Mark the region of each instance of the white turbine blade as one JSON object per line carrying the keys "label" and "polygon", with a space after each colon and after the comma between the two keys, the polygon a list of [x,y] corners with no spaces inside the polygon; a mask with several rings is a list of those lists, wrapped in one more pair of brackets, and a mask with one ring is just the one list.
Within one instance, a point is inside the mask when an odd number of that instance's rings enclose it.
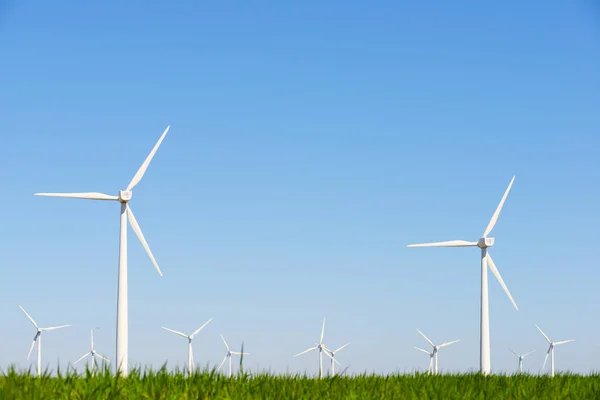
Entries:
{"label": "white turbine blade", "polygon": [[450,345],[458,342],[461,340],[455,340],[453,341],[444,343],[438,346],[438,349],[449,346]]}
{"label": "white turbine blade", "polygon": [[340,351],[344,348],[350,344],[350,342],[347,343],[334,351],[334,353],[336,353]]}
{"label": "white turbine blade", "polygon": [[473,246],[477,246],[477,242],[472,242],[461,240],[454,240],[450,241],[438,242],[418,244],[412,244],[406,246],[408,247],[460,247]]}
{"label": "white turbine blade", "polygon": [[341,363],[340,363],[327,351],[325,351],[326,356],[330,358],[331,360],[339,365],[341,365]]}
{"label": "white turbine blade", "polygon": [[162,273],[144,237],[140,227],[129,205],[128,204],[126,209],[129,219],[130,224],[133,230],[142,244],[160,276],[162,276]]}
{"label": "white turbine blade", "polygon": [[547,335],[543,332],[539,326],[535,325],[538,330],[540,331],[547,341],[549,343],[551,343],[551,341]]}
{"label": "white turbine blade", "polygon": [[318,347],[314,347],[310,348],[304,351],[293,356],[294,357],[296,357],[304,354],[314,350],[318,349]]}
{"label": "white turbine blade", "polygon": [[320,339],[320,344],[324,343],[323,342],[324,334],[325,321],[325,319],[324,317],[323,322],[322,329]]}
{"label": "white turbine blade", "polygon": [[416,329],[421,336],[423,336],[429,344],[433,347],[435,347],[435,346],[432,341],[428,338],[418,329]]}
{"label": "white turbine blade", "polygon": [[430,352],[426,350],[416,347],[413,347],[416,349],[429,355],[430,355]]}
{"label": "white turbine blade", "polygon": [[554,343],[555,347],[557,345],[559,345],[575,341],[577,339],[570,339],[572,340],[568,340],[557,342]]}
{"label": "white turbine blade", "polygon": [[152,150],[139,169],[127,187],[127,191],[131,191],[139,182],[142,178],[151,161],[166,135],[170,128],[170,124],[165,130]]}
{"label": "white turbine blade", "polygon": [[192,338],[197,334],[213,320],[213,318],[210,318],[208,321],[195,331],[189,336]]}
{"label": "white turbine blade", "polygon": [[250,353],[247,353],[243,352],[245,353],[231,351],[231,354],[238,355],[250,355]]}
{"label": "white turbine blade", "polygon": [[38,327],[36,323],[33,319],[24,309],[20,304],[19,306],[20,308],[23,312],[36,328],[37,329]]}
{"label": "white turbine blade", "polygon": [[69,327],[72,325],[70,324],[66,325],[64,325],[51,327],[45,328],[40,328],[40,330],[45,331],[50,331],[63,328]]}
{"label": "white turbine blade", "polygon": [[509,348],[509,349],[515,356],[520,357],[519,354],[516,353],[516,352]]}
{"label": "white turbine blade", "polygon": [[96,352],[95,355],[99,357],[101,359],[109,363],[110,363],[110,360]]}
{"label": "white turbine blade", "polygon": [[499,282],[512,303],[516,310],[518,310],[518,307],[502,278],[498,270],[489,253],[486,253],[486,257],[488,262],[488,266]]}
{"label": "white turbine blade", "polygon": [[74,365],[81,361],[91,354],[90,352],[89,352],[85,354],[72,364]]}
{"label": "white turbine blade", "polygon": [[91,349],[94,350],[94,344],[93,329],[91,331]]}
{"label": "white turbine blade", "polygon": [[161,328],[186,338],[189,336],[181,332],[173,330],[169,328],[162,326],[161,327]]}
{"label": "white turbine blade", "polygon": [[505,192],[501,200],[490,221],[482,237],[486,237],[490,234],[496,223],[500,214],[502,208],[513,184],[515,177],[514,175],[510,182],[508,187]]}
{"label": "white turbine blade", "polygon": [[226,355],[219,366],[218,370],[220,371],[220,370],[225,362],[228,356],[229,355]]}
{"label": "white turbine blade", "polygon": [[223,341],[223,344],[224,342],[226,348],[229,353],[230,351],[230,349],[222,334],[221,333],[221,337]]}
{"label": "white turbine blade", "polygon": [[537,350],[532,350],[534,351],[531,351],[527,353],[522,356],[523,358],[526,357],[526,356],[531,354],[535,352]]}
{"label": "white turbine blade", "polygon": [[30,356],[38,338],[40,334],[41,333],[37,332],[36,333],[34,336],[33,341],[28,354],[27,359],[28,361],[30,358]]}
{"label": "white turbine blade", "polygon": [[545,368],[545,366],[547,362],[547,360],[551,350],[551,347],[550,347],[547,352],[545,358],[542,368],[543,371]]}
{"label": "white turbine blade", "polygon": [[118,196],[103,194],[105,193],[91,192],[86,192],[84,193],[36,193],[33,195],[38,196],[50,197],[73,198],[94,200],[119,200]]}

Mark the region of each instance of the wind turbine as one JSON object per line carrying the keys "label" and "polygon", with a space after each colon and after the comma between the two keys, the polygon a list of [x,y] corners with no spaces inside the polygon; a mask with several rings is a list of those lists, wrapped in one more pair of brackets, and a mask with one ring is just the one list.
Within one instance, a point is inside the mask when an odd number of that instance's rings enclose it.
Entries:
{"label": "wind turbine", "polygon": [[233,376],[232,375],[232,358],[231,360],[232,355],[250,355],[250,353],[242,352],[237,352],[231,351],[229,347],[222,334],[221,333],[221,337],[224,343],[227,350],[227,353],[223,360],[218,369],[220,372],[220,370],[227,359],[229,359],[229,377]]}
{"label": "wind turbine", "polygon": [[89,356],[91,356],[92,360],[91,361],[91,373],[93,376],[94,372],[94,369],[96,361],[95,358],[96,356],[105,361],[109,363],[111,362],[108,359],[96,352],[94,345],[94,343],[93,328],[91,331],[91,344],[90,351],[85,354],[72,364],[74,365],[81,361],[85,358]]}
{"label": "wind turbine", "polygon": [[29,360],[34,347],[37,341],[37,376],[41,376],[41,336],[42,332],[46,331],[50,331],[71,326],[72,325],[64,325],[45,328],[39,327],[33,319],[25,310],[20,304],[19,307],[27,317],[32,323],[36,329],[36,333],[35,335],[26,360]]}
{"label": "wind turbine", "polygon": [[139,225],[128,203],[132,197],[132,190],[140,181],[144,175],[151,161],[171,126],[168,126],[125,190],[121,190],[117,196],[94,192],[80,193],[36,193],[35,196],[59,197],[98,200],[106,200],[117,201],[121,203],[120,222],[120,234],[118,280],[117,312],[116,355],[117,369],[120,369],[122,375],[126,376],[128,372],[128,304],[127,241],[127,223],[128,219],[133,230],[142,244],[159,274],[163,275],[144,237]]}
{"label": "wind turbine", "polygon": [[335,354],[337,353],[350,344],[350,342],[349,342],[335,350],[330,350],[326,348],[325,349],[325,353],[331,360],[331,376],[333,377],[335,374],[335,363],[338,363],[338,365],[342,365],[335,359]]}
{"label": "wind turbine", "polygon": [[555,346],[575,341],[577,339],[573,339],[562,341],[556,342],[552,342],[547,335],[543,332],[539,326],[535,325],[536,327],[544,337],[547,341],[549,345],[549,347],[547,351],[542,369],[543,371],[545,368],[545,366],[549,355],[551,355],[551,376],[554,377],[555,373],[554,350]]}
{"label": "wind turbine", "polygon": [[323,351],[327,349],[323,343],[324,331],[325,323],[325,319],[324,317],[323,322],[321,334],[319,343],[315,343],[317,346],[308,349],[304,351],[293,356],[294,357],[296,357],[312,351],[315,350],[319,350],[319,368],[318,372],[319,378],[322,378],[323,363],[322,356]]}
{"label": "wind turbine", "polygon": [[415,347],[414,347],[415,349],[425,353],[429,355],[430,361],[429,359],[428,373],[432,374],[433,373],[433,369],[434,351],[430,352],[421,348]]}
{"label": "wind turbine", "polygon": [[191,375],[193,371],[193,356],[192,341],[195,336],[207,325],[211,322],[213,318],[210,318],[208,321],[190,335],[187,335],[181,332],[176,331],[166,327],[162,326],[162,328],[166,330],[188,339],[188,374]]}
{"label": "wind turbine", "polygon": [[[418,333],[431,345],[433,349],[432,353],[430,353],[430,372],[431,370],[431,362],[433,359],[434,365],[434,369],[436,375],[438,372],[438,353],[439,349],[443,348],[460,341],[461,340],[456,340],[438,345],[436,345],[428,338],[418,329],[417,328]],[[419,350],[428,353],[428,352],[422,349],[416,348]]]}
{"label": "wind turbine", "polygon": [[516,352],[511,349],[509,349],[514,355],[518,357],[519,363],[519,372],[522,373],[523,373],[523,359],[528,355],[536,351],[534,350],[529,352],[521,355],[517,354]]}
{"label": "wind turbine", "polygon": [[487,249],[494,245],[495,239],[488,237],[497,222],[500,213],[506,199],[513,184],[515,177],[513,176],[508,187],[482,236],[477,242],[473,242],[461,240],[456,240],[441,242],[408,245],[408,247],[467,247],[474,246],[481,248],[481,287],[480,332],[480,371],[484,374],[489,374],[491,368],[490,349],[489,314],[488,291],[488,267],[496,277],[515,308],[518,310],[516,303],[509,291],[493,261]]}

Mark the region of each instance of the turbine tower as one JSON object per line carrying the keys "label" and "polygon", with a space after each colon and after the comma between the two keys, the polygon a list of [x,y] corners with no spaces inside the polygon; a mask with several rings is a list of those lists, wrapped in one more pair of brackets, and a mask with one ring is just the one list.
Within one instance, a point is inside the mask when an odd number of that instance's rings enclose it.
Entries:
{"label": "turbine tower", "polygon": [[74,365],[78,363],[88,356],[91,356],[92,360],[91,361],[91,374],[94,375],[94,371],[96,362],[95,358],[96,356],[105,361],[109,363],[111,362],[108,359],[96,352],[94,345],[94,343],[93,328],[91,331],[91,340],[90,351],[85,354],[72,364]]}
{"label": "turbine tower", "polygon": [[426,353],[430,354],[430,371],[432,371],[432,360],[434,364],[433,369],[435,374],[438,374],[438,353],[439,349],[443,348],[460,341],[461,340],[456,340],[438,345],[436,345],[428,338],[417,328],[418,333],[432,346],[432,354],[422,349],[418,348],[417,349]]}
{"label": "turbine tower", "polygon": [[242,352],[237,352],[231,351],[229,347],[222,334],[221,333],[221,337],[225,346],[227,350],[227,353],[223,360],[218,369],[220,371],[222,367],[226,360],[229,360],[229,372],[228,376],[231,377],[232,375],[232,355],[250,355],[250,353]]}
{"label": "turbine tower", "polygon": [[117,368],[123,376],[127,376],[128,372],[128,303],[127,240],[127,225],[128,221],[147,253],[159,274],[163,275],[146,241],[138,223],[128,203],[132,197],[132,191],[142,178],[151,161],[170,128],[168,126],[125,190],[121,190],[117,196],[94,192],[80,193],[35,193],[36,196],[58,197],[94,200],[106,200],[117,201],[121,203],[120,220],[120,229],[118,279],[116,350],[116,358]]}
{"label": "turbine tower", "polygon": [[193,363],[194,365],[193,356],[192,341],[197,334],[207,325],[214,319],[210,318],[208,321],[190,335],[187,335],[181,332],[176,331],[166,327],[162,326],[162,328],[166,330],[188,339],[188,374],[191,375],[193,371]]}
{"label": "turbine tower", "polygon": [[511,349],[509,349],[514,355],[518,357],[519,365],[518,370],[519,368],[519,373],[523,373],[523,359],[528,355],[536,351],[534,350],[529,352],[521,355],[517,354],[516,352]]}
{"label": "turbine tower", "polygon": [[493,261],[487,249],[494,245],[495,239],[488,237],[497,222],[500,213],[514,181],[514,175],[511,181],[481,238],[477,242],[473,242],[462,240],[456,240],[441,242],[408,245],[408,247],[479,247],[481,250],[481,297],[480,320],[480,371],[484,374],[489,374],[491,368],[490,349],[489,314],[488,291],[488,267],[496,277],[515,308],[518,310],[517,306]]}
{"label": "turbine tower", "polygon": [[322,329],[319,343],[315,343],[317,346],[308,349],[304,351],[293,356],[294,357],[296,357],[312,351],[315,350],[319,350],[319,365],[318,374],[319,378],[322,378],[323,373],[323,365],[322,354],[325,349],[326,351],[326,347],[323,343],[324,332],[325,322],[325,317],[323,320]]}
{"label": "turbine tower", "polygon": [[573,339],[562,341],[556,342],[552,342],[547,335],[543,332],[539,326],[535,325],[536,327],[544,337],[547,341],[549,345],[542,368],[544,371],[549,354],[551,357],[551,376],[554,378],[555,372],[554,350],[555,346],[575,341],[577,339]]}
{"label": "turbine tower", "polygon": [[72,325],[64,325],[45,328],[39,327],[33,319],[25,310],[20,304],[19,307],[27,317],[32,323],[36,329],[36,333],[34,336],[33,341],[28,354],[27,360],[29,360],[34,347],[37,341],[37,376],[41,376],[41,336],[42,332],[46,331],[50,331],[71,326]]}
{"label": "turbine tower", "polygon": [[335,350],[330,350],[326,348],[325,349],[325,353],[331,360],[331,362],[330,373],[332,377],[335,376],[335,363],[339,364],[337,365],[341,365],[335,358],[335,354],[337,353],[350,344],[351,343],[346,343],[346,344],[342,346]]}

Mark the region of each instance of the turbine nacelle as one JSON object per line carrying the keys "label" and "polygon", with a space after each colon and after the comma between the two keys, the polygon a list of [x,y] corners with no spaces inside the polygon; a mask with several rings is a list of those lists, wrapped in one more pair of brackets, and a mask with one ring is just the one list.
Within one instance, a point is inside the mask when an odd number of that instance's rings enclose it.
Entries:
{"label": "turbine nacelle", "polygon": [[132,197],[132,191],[128,190],[123,191],[122,189],[119,193],[118,198],[119,202],[124,203],[126,203],[130,201]]}
{"label": "turbine nacelle", "polygon": [[482,249],[483,249],[494,246],[495,238],[481,237],[477,243],[477,246]]}

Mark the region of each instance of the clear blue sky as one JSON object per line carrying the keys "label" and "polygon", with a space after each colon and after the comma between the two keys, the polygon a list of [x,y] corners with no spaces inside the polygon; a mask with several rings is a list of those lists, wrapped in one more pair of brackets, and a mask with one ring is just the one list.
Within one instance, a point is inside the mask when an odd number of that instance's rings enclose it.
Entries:
{"label": "clear blue sky", "polygon": [[333,348],[352,341],[338,358],[351,372],[408,370],[427,367],[428,357],[412,348],[427,345],[414,329],[418,327],[436,341],[461,339],[460,343],[440,351],[440,368],[453,371],[479,368],[479,257],[476,249],[407,249],[406,244],[434,240],[479,239],[513,174],[517,177],[493,236],[498,239],[491,252],[521,311],[515,312],[496,280],[490,279],[492,370],[512,370],[518,363],[508,349],[538,352],[526,359],[525,367],[537,373],[547,344],[532,324],[537,323],[555,340],[578,339],[556,350],[557,368],[585,372],[599,368],[598,317],[600,266],[597,258],[600,193],[600,7],[592,1],[508,1],[492,5],[476,1],[364,2],[321,1],[287,2],[162,2],[160,6],[141,1],[100,3],[9,1],[0,3],[0,184],[0,264],[4,272],[0,286],[0,366],[15,363],[23,367],[34,330],[16,305],[22,304],[41,325],[72,323],[72,328],[45,334],[43,364],[73,361],[88,349],[89,329],[97,326],[97,351],[114,360],[118,235],[118,204],[33,197],[37,191],[99,191],[115,194],[126,186],[168,123],[172,128],[130,203],[165,276],[160,278],[130,230],[130,361],[158,366],[168,358],[170,365],[186,361],[186,341],[159,328],[163,325],[190,333],[212,316],[214,320],[195,341],[195,360],[215,365],[225,355],[219,332],[235,347],[245,342],[247,368],[314,372],[317,354],[291,359],[318,339],[322,317],[327,317],[325,343]]}

